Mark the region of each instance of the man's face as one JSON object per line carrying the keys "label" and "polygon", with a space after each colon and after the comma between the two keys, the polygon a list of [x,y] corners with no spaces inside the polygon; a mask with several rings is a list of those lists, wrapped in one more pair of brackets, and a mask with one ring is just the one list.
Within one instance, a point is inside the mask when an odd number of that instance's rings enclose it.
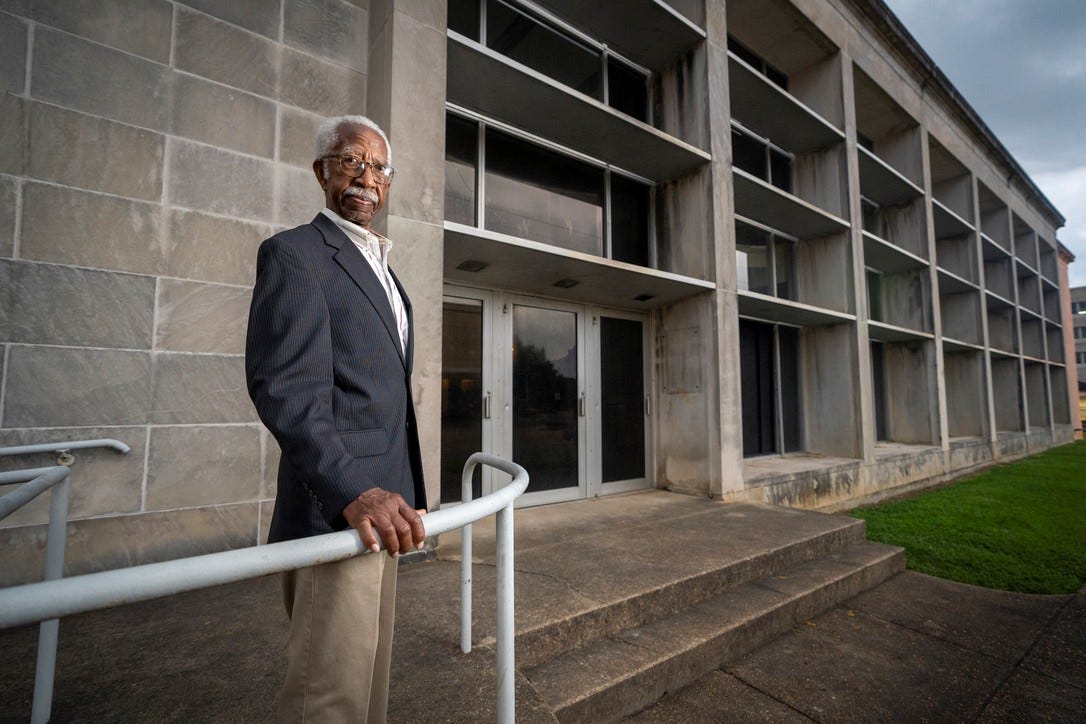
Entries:
{"label": "man's face", "polygon": [[[367,162],[367,169],[361,177],[353,178],[343,172],[337,159],[314,160],[313,169],[324,192],[327,207],[345,219],[368,229],[373,218],[387,199],[389,185],[376,183],[369,163],[386,164],[388,159],[385,144],[377,132],[368,127],[351,124],[343,124],[337,129],[340,142],[332,151],[330,155],[344,155],[348,154]],[[328,170],[328,178],[323,174],[326,166]]]}

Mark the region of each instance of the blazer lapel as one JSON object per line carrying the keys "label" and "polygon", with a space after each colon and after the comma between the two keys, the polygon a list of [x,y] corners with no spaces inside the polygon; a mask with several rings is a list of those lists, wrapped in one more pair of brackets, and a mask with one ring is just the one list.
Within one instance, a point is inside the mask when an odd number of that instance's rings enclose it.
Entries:
{"label": "blazer lapel", "polygon": [[414,331],[413,310],[410,300],[404,288],[396,275],[390,268],[390,273],[403,301],[408,322],[408,338],[406,346],[406,362],[405,366],[409,375],[411,374],[413,363]]}
{"label": "blazer lapel", "polygon": [[340,228],[322,213],[316,216],[312,223],[321,233],[327,244],[337,250],[333,258],[350,277],[368,299],[383,323],[406,369],[407,365],[399,332],[392,309],[385,290],[362,253]]}

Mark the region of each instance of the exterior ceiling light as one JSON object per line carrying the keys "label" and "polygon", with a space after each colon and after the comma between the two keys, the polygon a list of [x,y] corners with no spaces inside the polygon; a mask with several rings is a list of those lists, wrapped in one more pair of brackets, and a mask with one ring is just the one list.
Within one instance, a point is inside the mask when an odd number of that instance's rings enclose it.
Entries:
{"label": "exterior ceiling light", "polygon": [[457,265],[457,269],[469,272],[477,272],[481,271],[489,266],[486,262],[475,260],[466,260]]}
{"label": "exterior ceiling light", "polygon": [[552,285],[559,288],[567,289],[574,287],[581,283],[577,280],[569,278],[565,278],[557,281]]}
{"label": "exterior ceiling light", "polygon": [[635,301],[644,302],[648,301],[654,298],[655,295],[645,293],[638,295],[633,298]]}

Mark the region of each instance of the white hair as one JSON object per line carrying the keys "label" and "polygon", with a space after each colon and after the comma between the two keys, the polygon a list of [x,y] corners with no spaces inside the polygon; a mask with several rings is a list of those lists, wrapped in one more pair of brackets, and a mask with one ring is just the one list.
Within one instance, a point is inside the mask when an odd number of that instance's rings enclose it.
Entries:
{"label": "white hair", "polygon": [[[386,148],[386,157],[385,162],[391,165],[392,159],[392,148],[385,133],[376,122],[365,116],[359,115],[344,115],[326,118],[318,127],[316,137],[316,158],[320,158],[328,155],[343,141],[339,134],[339,129],[343,124],[366,127],[377,133],[384,143]],[[325,178],[329,175],[326,158],[323,165]]]}

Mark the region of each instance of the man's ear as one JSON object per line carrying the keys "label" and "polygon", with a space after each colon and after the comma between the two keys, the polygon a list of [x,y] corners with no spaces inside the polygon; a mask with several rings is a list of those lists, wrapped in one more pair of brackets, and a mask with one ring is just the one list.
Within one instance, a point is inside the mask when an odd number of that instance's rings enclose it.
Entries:
{"label": "man's ear", "polygon": [[325,161],[321,159],[318,159],[313,162],[312,167],[315,175],[322,189],[326,189],[328,181],[325,177],[324,168]]}

